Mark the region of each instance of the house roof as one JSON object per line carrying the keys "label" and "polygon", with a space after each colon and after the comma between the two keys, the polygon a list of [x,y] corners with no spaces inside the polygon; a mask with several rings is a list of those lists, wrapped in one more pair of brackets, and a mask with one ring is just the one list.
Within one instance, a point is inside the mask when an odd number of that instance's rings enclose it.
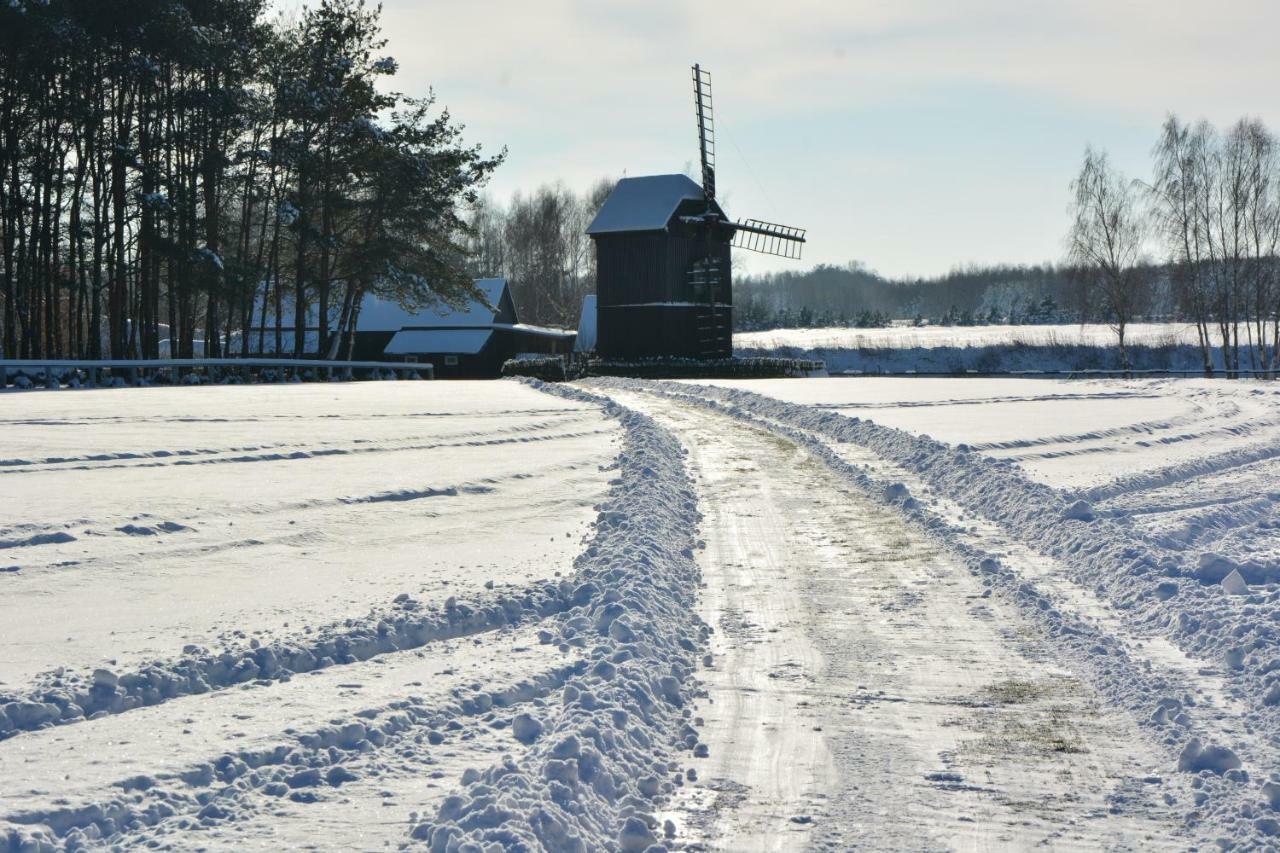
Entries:
{"label": "house roof", "polygon": [[[356,332],[395,332],[405,327],[422,328],[490,327],[496,324],[516,322],[515,310],[506,281],[502,278],[476,279],[475,284],[492,308],[477,300],[465,303],[459,308],[453,308],[442,303],[423,307],[415,311],[406,310],[393,300],[383,299],[369,293],[364,294]],[[291,301],[285,299],[282,312],[282,326],[291,333],[294,325],[294,315]],[[306,329],[317,331],[320,325],[316,305],[307,306]],[[265,326],[268,336],[274,333],[274,311],[268,310]],[[331,306],[329,324],[331,328],[337,326],[339,306]],[[257,334],[259,321],[251,329],[251,333]]]}
{"label": "house roof", "polygon": [[366,293],[358,320],[357,331],[395,331],[405,327],[421,328],[428,327],[451,327],[466,326],[487,327],[499,322],[504,308],[504,296],[508,303],[511,299],[507,291],[507,282],[504,278],[476,279],[475,284],[493,308],[486,307],[482,302],[475,300],[455,309],[443,304],[421,308],[415,312],[407,311],[394,301],[381,299]]}
{"label": "house roof", "polygon": [[587,235],[636,231],[663,230],[682,202],[689,200],[700,200],[705,197],[702,188],[684,174],[670,174],[621,179],[617,184],[588,228]]}
{"label": "house roof", "polygon": [[492,334],[492,330],[488,328],[474,329],[402,330],[397,332],[385,347],[384,353],[389,355],[434,354],[444,353],[449,354],[474,355],[480,352],[488,342]]}

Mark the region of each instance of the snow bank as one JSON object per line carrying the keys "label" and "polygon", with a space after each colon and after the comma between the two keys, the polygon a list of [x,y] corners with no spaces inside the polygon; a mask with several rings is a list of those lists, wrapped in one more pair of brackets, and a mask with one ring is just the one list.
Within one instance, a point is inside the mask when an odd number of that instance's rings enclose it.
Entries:
{"label": "snow bank", "polygon": [[673,436],[646,417],[574,387],[529,383],[551,394],[603,405],[607,414],[620,420],[626,432],[611,493],[601,506],[596,532],[578,562],[574,606],[551,622],[543,641],[581,647],[588,656],[587,670],[565,682],[559,704],[521,718],[514,736],[532,746],[519,762],[508,757],[495,766],[464,777],[462,790],[447,799],[434,817],[415,826],[410,834],[436,852],[506,849],[661,851],[662,829],[654,815],[658,804],[683,780],[679,758],[700,746],[687,708],[696,688],[694,676],[709,629],[693,613],[700,572],[693,557],[698,513],[695,494],[683,462],[683,450]]}
{"label": "snow bank", "polygon": [[189,645],[177,660],[155,661],[141,669],[119,672],[100,668],[89,674],[63,669],[43,678],[37,688],[20,694],[0,694],[0,740],[28,730],[72,723],[158,704],[182,696],[200,694],[251,682],[260,684],[290,679],[293,675],[366,660],[381,654],[418,648],[429,643],[471,635],[545,617],[571,606],[570,588],[550,581],[515,592],[505,591],[471,601],[460,601],[452,597],[441,607],[425,608],[407,595],[400,595],[389,607],[373,610],[367,616],[331,624],[293,639],[263,644],[253,639],[240,647],[214,651]]}

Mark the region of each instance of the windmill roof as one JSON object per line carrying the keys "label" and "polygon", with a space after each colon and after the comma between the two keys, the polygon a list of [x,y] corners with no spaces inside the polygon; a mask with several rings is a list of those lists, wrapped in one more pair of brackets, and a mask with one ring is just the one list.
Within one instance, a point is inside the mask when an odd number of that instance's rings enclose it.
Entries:
{"label": "windmill roof", "polygon": [[704,195],[701,186],[682,173],[621,179],[610,194],[587,230],[588,235],[622,232],[660,230],[665,229],[672,216],[683,201],[703,199]]}

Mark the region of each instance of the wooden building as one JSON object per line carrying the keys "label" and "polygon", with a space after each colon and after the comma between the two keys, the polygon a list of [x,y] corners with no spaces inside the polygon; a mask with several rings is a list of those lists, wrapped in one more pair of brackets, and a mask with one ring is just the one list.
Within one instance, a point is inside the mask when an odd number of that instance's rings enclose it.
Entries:
{"label": "wooden building", "polygon": [[[621,179],[587,230],[595,244],[597,263],[597,351],[602,357],[622,359],[656,357],[725,358],[731,356],[732,302],[730,246],[734,231],[732,227],[706,228],[708,201],[701,186],[686,176],[675,174]],[[716,202],[709,202],[721,220],[725,216]]]}
{"label": "wooden building", "polygon": [[701,167],[701,185],[684,175],[673,174],[628,178],[619,181],[586,231],[594,242],[597,264],[597,352],[606,359],[621,360],[655,358],[722,359],[732,357],[732,288],[731,247],[798,259],[805,240],[805,230],[752,219],[732,221],[717,202],[710,74],[696,64],[692,69]]}
{"label": "wooden building", "polygon": [[[487,378],[499,376],[505,360],[522,354],[566,354],[574,351],[574,332],[520,324],[506,279],[496,278],[475,281],[485,300],[474,300],[456,309],[441,305],[408,312],[395,302],[366,295],[359,315],[352,348],[352,359],[387,361],[406,360],[433,364],[436,378]],[[250,348],[253,353],[274,354],[275,329],[271,317],[265,329],[250,329]],[[305,351],[314,355],[318,340],[318,325],[313,317],[305,333]],[[291,324],[281,330],[284,354],[292,354],[295,334]],[[283,314],[285,318],[293,318],[291,306]],[[258,349],[259,336],[264,344]]]}

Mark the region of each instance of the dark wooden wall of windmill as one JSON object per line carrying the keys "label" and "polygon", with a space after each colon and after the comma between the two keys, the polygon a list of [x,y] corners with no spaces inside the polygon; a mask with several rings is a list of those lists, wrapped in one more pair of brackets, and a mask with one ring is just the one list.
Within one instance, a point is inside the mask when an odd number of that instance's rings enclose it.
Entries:
{"label": "dark wooden wall of windmill", "polygon": [[[596,235],[598,336],[597,349],[602,356],[620,358],[651,357],[698,357],[706,353],[698,334],[706,309],[698,306],[708,301],[708,293],[696,292],[690,282],[689,269],[710,252],[718,260],[721,272],[714,300],[719,305],[732,305],[732,282],[729,241],[713,240],[709,248],[705,237],[674,219],[668,231],[627,232]],[[727,357],[731,351],[731,342],[726,336],[716,357]]]}

